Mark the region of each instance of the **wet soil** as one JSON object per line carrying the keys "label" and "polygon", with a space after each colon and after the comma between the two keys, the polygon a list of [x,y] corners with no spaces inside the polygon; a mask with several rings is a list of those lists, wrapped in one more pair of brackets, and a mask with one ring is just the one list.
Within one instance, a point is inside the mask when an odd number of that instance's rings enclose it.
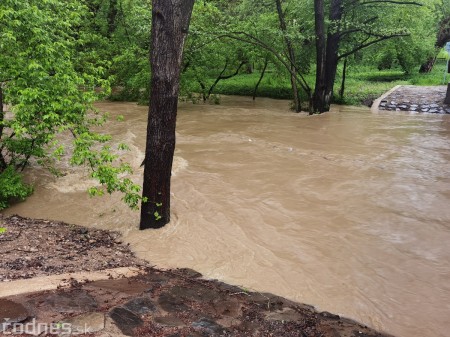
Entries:
{"label": "wet soil", "polygon": [[[254,336],[349,337],[388,337],[353,321],[327,312],[317,312],[313,307],[291,301],[273,294],[253,292],[214,280],[204,280],[199,273],[189,269],[159,270],[136,258],[120,240],[117,233],[95,230],[53,221],[37,220],[15,216],[4,218],[0,216],[0,227],[6,228],[6,232],[0,235],[0,246],[1,252],[0,273],[3,281],[84,270],[98,270],[118,266],[140,266],[142,274],[134,277],[95,281],[73,282],[56,290],[12,296],[0,300],[0,336],[11,334],[13,328],[26,326],[36,336],[68,336],[79,334],[98,337],[121,336]],[[63,330],[69,325],[71,332]],[[47,330],[52,323],[53,330]]]}
{"label": "wet soil", "polygon": [[12,280],[83,271],[91,271],[129,266],[137,267],[149,265],[144,261],[136,258],[127,245],[121,243],[119,233],[87,228],[55,221],[31,219],[18,216],[3,218],[0,213],[0,227],[7,229],[0,237],[0,282],[7,282]]}

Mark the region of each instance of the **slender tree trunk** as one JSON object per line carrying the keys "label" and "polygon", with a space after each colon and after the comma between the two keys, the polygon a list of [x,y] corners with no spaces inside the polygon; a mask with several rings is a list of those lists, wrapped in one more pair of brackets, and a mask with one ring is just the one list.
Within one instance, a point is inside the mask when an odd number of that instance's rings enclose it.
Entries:
{"label": "slender tree trunk", "polygon": [[253,93],[253,95],[252,99],[255,100],[256,96],[257,90],[265,74],[266,69],[268,64],[268,57],[265,58],[265,59],[263,68],[260,76],[258,81],[255,86]]}
{"label": "slender tree trunk", "polygon": [[419,70],[419,73],[430,73],[432,70],[436,61],[437,57],[435,55],[434,57],[430,57],[426,62],[422,64]]}
{"label": "slender tree trunk", "polygon": [[211,86],[206,97],[208,100],[209,98],[213,92],[213,91],[220,80],[228,79],[233,77],[239,74],[239,71],[242,67],[244,65],[248,62],[244,61],[241,61],[240,65],[237,68],[235,72],[229,75],[223,75],[225,72],[228,66],[228,59],[223,69],[215,81]]}
{"label": "slender tree trunk", "polygon": [[343,99],[345,91],[346,72],[347,70],[347,58],[345,58],[343,67],[342,78],[341,87],[339,92],[339,96],[341,100]]}
{"label": "slender tree trunk", "polygon": [[294,110],[298,113],[301,109],[301,104],[296,78],[292,74],[292,73],[297,72],[295,67],[296,61],[295,52],[292,43],[290,39],[287,35],[287,28],[285,20],[284,12],[283,12],[281,4],[281,0],[275,0],[281,30],[283,33],[286,46],[289,57],[289,60],[291,65],[291,75],[290,77],[294,103]]}
{"label": "slender tree trunk", "polygon": [[152,0],[152,30],[151,61],[152,72],[151,83],[150,103],[148,119],[146,148],[144,165],[143,200],[141,207],[140,229],[159,228],[170,222],[170,189],[171,173],[175,144],[175,133],[179,87],[179,79],[184,41],[188,31],[194,0]]}

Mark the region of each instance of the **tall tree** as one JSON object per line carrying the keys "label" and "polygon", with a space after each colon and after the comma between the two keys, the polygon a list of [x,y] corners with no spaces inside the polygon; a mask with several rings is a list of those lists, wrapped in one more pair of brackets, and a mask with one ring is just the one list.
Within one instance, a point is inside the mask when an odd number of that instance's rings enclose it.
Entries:
{"label": "tall tree", "polygon": [[159,228],[170,222],[170,193],[171,173],[175,144],[175,133],[179,87],[179,81],[183,47],[189,26],[194,0],[152,0],[152,31],[151,54],[150,58],[152,71],[151,82],[150,104],[148,118],[143,189],[141,211],[140,229]]}
{"label": "tall tree", "polygon": [[[378,14],[370,16],[372,12],[382,11],[387,6],[399,6],[408,5],[421,6],[421,4],[413,1],[393,0],[355,0],[347,3],[342,0],[329,0],[328,5],[328,20],[325,20],[325,0],[315,0],[314,4],[315,18],[316,52],[317,56],[316,83],[310,113],[322,113],[329,110],[333,94],[334,84],[339,60],[379,42],[393,38],[408,35],[403,27],[388,29],[379,27],[376,23],[380,21]],[[351,43],[347,43],[348,50],[342,50],[341,44],[351,39]]]}

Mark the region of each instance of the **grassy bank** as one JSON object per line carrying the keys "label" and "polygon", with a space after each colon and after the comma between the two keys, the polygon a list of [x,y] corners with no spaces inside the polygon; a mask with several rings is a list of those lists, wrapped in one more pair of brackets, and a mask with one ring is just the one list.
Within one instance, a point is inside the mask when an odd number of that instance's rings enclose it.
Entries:
{"label": "grassy bank", "polygon": [[[423,86],[436,85],[443,85],[443,80],[444,72],[446,65],[446,60],[442,58],[437,61],[432,73],[424,74],[420,74],[417,72],[410,74],[406,74],[399,69],[384,70],[380,71],[376,68],[357,66],[348,66],[345,87],[345,92],[343,98],[339,98],[339,91],[341,87],[342,77],[342,69],[338,69],[338,74],[335,85],[335,102],[340,104],[353,105],[362,105],[376,98],[396,85],[419,85]],[[213,92],[216,94],[253,96],[254,88],[260,76],[260,72],[255,72],[251,74],[242,74],[226,80],[220,81]],[[262,81],[256,93],[257,97],[266,97],[282,99],[291,99],[292,97],[289,78],[277,76],[275,72],[268,71]],[[313,72],[304,76],[312,88],[314,81],[314,75]],[[450,76],[446,76],[448,81]]]}

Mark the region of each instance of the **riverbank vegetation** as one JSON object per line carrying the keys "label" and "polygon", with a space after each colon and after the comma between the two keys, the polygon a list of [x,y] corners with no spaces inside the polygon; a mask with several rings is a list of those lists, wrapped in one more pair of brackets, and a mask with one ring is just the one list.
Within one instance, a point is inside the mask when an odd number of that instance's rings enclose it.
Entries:
{"label": "riverbank vegetation", "polygon": [[[294,112],[302,110],[314,114],[327,111],[332,103],[365,104],[396,84],[440,84],[443,71],[441,48],[450,38],[450,0],[405,1],[357,0],[348,2],[343,0],[196,0],[189,29],[184,28],[183,34],[188,33],[181,62],[180,95],[186,99],[219,103],[219,94],[234,94],[291,99]],[[140,200],[139,187],[125,177],[132,169],[114,153],[126,150],[126,145],[120,144],[114,152],[108,135],[93,132],[92,128],[101,124],[105,117],[96,114],[92,104],[95,100],[103,98],[149,102],[151,70],[150,66],[152,7],[151,1],[127,0],[66,0],[27,1],[5,0],[0,3],[0,178],[1,184],[0,207],[6,207],[10,198],[24,198],[32,189],[21,181],[21,172],[31,163],[53,169],[53,162],[68,154],[72,165],[86,165],[105,188],[93,188],[89,191],[94,195],[119,191],[125,193],[125,201],[134,208]],[[70,146],[61,141],[61,135],[70,135],[74,138]],[[178,90],[178,82],[172,86]]]}

